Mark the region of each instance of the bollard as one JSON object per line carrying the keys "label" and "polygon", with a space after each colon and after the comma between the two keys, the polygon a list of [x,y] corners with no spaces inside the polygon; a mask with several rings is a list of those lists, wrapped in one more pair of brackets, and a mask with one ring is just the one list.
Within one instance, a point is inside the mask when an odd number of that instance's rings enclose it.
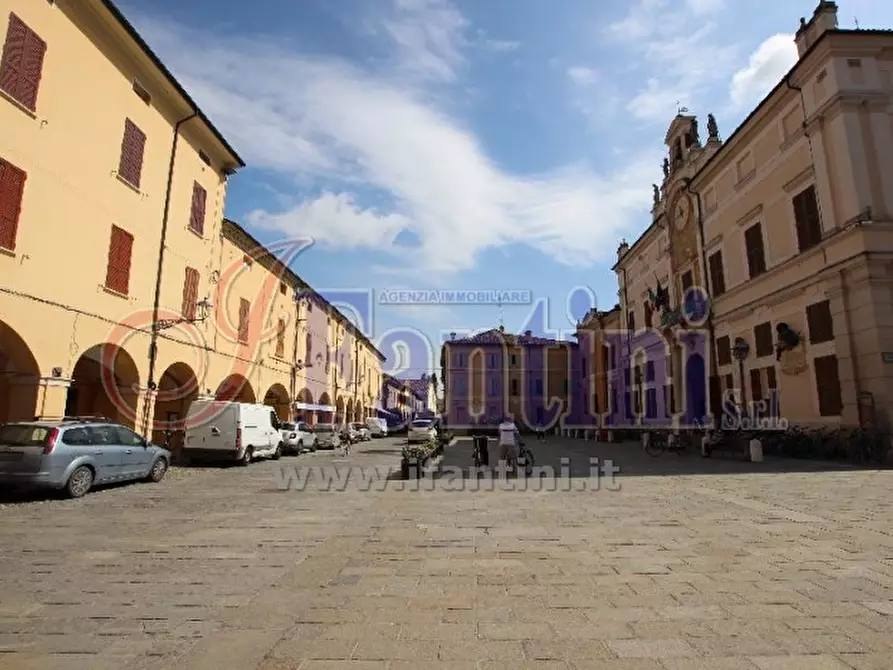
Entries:
{"label": "bollard", "polygon": [[704,457],[709,457],[708,448],[709,437],[705,435],[701,439],[701,455]]}
{"label": "bollard", "polygon": [[763,462],[763,453],[761,441],[758,439],[752,439],[750,442],[750,456],[752,462]]}
{"label": "bollard", "polygon": [[642,435],[642,444],[643,450],[647,448],[649,443],[650,437],[650,433],[648,432],[643,432]]}

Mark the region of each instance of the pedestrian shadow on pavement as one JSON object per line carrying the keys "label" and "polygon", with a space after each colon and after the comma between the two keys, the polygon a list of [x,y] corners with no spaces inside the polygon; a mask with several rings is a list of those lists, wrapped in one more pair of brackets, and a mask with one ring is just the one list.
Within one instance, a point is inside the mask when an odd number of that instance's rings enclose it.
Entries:
{"label": "pedestrian shadow on pavement", "polygon": [[[695,475],[776,474],[839,471],[870,471],[882,469],[856,466],[844,463],[766,456],[763,462],[750,462],[748,453],[715,452],[710,458],[703,457],[699,450],[690,450],[683,454],[668,452],[653,457],[645,452],[640,442],[610,443],[548,436],[545,441],[525,441],[526,445],[534,455],[535,467],[563,478],[591,478],[605,466],[616,468],[614,476],[672,476]],[[473,465],[473,446],[470,438],[463,438],[444,450],[444,456],[437,477],[453,477],[460,468],[465,478],[476,476]],[[499,448],[493,439],[488,441],[489,466],[495,469],[498,464]]]}

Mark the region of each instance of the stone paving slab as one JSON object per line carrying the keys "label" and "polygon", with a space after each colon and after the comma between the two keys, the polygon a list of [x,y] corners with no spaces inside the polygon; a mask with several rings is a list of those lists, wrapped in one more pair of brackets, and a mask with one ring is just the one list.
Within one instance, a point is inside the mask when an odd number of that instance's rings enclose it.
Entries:
{"label": "stone paving slab", "polygon": [[[395,466],[394,439],[359,446],[348,459],[326,452],[241,468],[173,469],[164,483],[102,489],[78,501],[38,499],[0,504],[0,667],[14,669],[164,670],[232,667],[240,670],[454,668],[541,668],[626,670],[893,669],[893,527],[889,525],[893,472],[831,468],[820,464],[772,462],[767,465],[691,457],[649,458],[635,445],[607,445],[551,438],[532,445],[540,463],[610,458],[620,467],[619,490],[609,490],[579,476],[553,490],[463,490],[437,478],[416,486],[392,480],[366,491],[354,481],[343,490],[278,491],[272,469],[287,466]],[[444,463],[470,461],[470,447],[462,441],[448,450]]]}

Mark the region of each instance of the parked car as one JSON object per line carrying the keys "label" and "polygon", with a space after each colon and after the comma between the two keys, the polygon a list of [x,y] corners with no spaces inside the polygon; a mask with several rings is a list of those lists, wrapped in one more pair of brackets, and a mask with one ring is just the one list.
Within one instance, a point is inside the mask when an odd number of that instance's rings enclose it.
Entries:
{"label": "parked car", "polygon": [[437,430],[432,419],[417,419],[412,422],[408,429],[408,436],[407,438],[409,443],[426,442],[437,439]]}
{"label": "parked car", "polygon": [[356,433],[359,441],[367,441],[371,440],[371,434],[368,428],[364,424],[357,422],[351,424],[351,426]]}
{"label": "parked car", "polygon": [[171,452],[152,444],[127,427],[103,420],[70,418],[57,421],[42,421],[9,423],[0,426],[0,484],[63,489],[71,497],[76,498],[87,494],[94,485],[143,479],[157,483],[163,479],[171,460]]}
{"label": "parked car", "polygon": [[372,437],[387,437],[388,433],[388,427],[386,422],[383,418],[377,417],[370,417],[366,419],[366,425],[369,430]]}
{"label": "parked car", "polygon": [[335,449],[341,447],[341,437],[340,430],[333,424],[318,424],[313,427],[313,432],[316,439],[318,448],[324,448]]}
{"label": "parked car", "polygon": [[303,422],[292,423],[288,422],[282,424],[281,430],[284,447],[284,452],[296,453],[299,454],[306,451],[315,452],[317,448],[316,442],[316,438],[309,425]]}
{"label": "parked car", "polygon": [[184,452],[191,460],[234,461],[247,466],[254,458],[269,457],[277,459],[281,456],[284,444],[279,420],[274,410],[267,405],[209,400],[196,400],[191,404],[186,423],[187,427]]}

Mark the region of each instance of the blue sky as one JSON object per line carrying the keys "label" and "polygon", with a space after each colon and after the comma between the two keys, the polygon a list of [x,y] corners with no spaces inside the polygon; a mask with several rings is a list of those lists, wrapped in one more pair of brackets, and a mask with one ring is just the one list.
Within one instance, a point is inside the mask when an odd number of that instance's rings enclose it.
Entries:
{"label": "blue sky", "polygon": [[[649,225],[653,182],[660,181],[664,134],[680,102],[703,120],[712,111],[725,138],[791,66],[797,56],[792,37],[801,16],[810,16],[817,0],[634,0],[627,2],[580,0],[265,0],[243,3],[120,0],[120,7],[250,165],[231,180],[226,212],[264,242],[310,235],[316,242],[292,267],[314,287],[330,295],[339,289],[472,289],[528,289],[548,302],[548,316],[530,318],[531,306],[504,307],[505,328],[556,336],[573,328],[567,306],[570,292],[573,316],[587,311],[590,293],[601,310],[616,303],[617,283],[611,269],[620,237],[634,238]],[[391,371],[415,377],[437,362],[442,334],[497,326],[501,314],[498,306],[375,306],[372,339],[392,331],[383,348]],[[870,0],[840,0],[840,27],[893,27],[893,4]],[[423,334],[431,341],[430,360],[410,341],[408,355],[395,354],[390,343]]]}

